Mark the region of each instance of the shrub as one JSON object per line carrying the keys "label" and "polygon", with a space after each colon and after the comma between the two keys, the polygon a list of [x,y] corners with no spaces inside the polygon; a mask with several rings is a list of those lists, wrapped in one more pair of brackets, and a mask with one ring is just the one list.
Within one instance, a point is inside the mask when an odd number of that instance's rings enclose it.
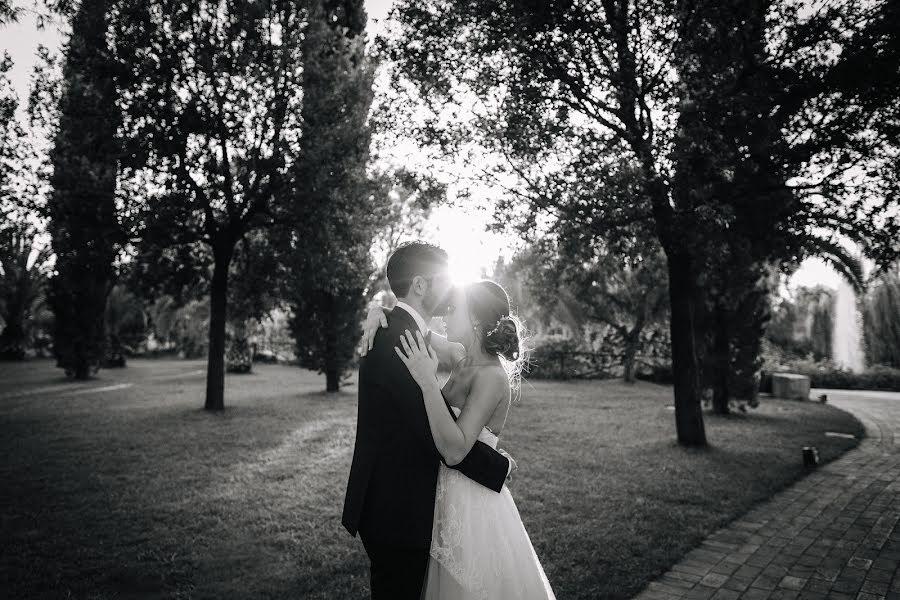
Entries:
{"label": "shrub", "polygon": [[279,361],[277,356],[273,353],[262,351],[260,351],[253,354],[253,362],[258,363],[273,364],[277,364]]}
{"label": "shrub", "polygon": [[527,377],[538,379],[567,379],[571,377],[571,364],[566,366],[566,357],[572,353],[578,351],[577,343],[574,339],[556,338],[547,338],[538,344],[529,357],[527,368]]}
{"label": "shrub", "polygon": [[641,380],[664,385],[672,385],[674,382],[674,375],[671,363],[645,366],[638,370],[636,374],[636,378]]}
{"label": "shrub", "polygon": [[252,348],[244,336],[231,340],[226,353],[226,371],[230,373],[248,373],[252,370],[253,356],[253,352]]}
{"label": "shrub", "polygon": [[837,367],[830,363],[815,363],[808,361],[799,361],[772,369],[762,375],[760,392],[771,392],[771,372],[789,372],[809,376],[811,387],[822,388],[863,390],[900,391],[900,369],[883,366],[873,366],[860,373],[854,373]]}
{"label": "shrub", "polygon": [[[623,355],[615,350],[598,351],[580,343],[578,339],[555,336],[545,336],[532,339],[536,346],[530,353],[525,370],[527,377],[537,379],[565,380],[570,379],[604,379],[624,377]],[[671,364],[668,359],[654,355],[648,356],[637,356],[635,378],[662,383],[672,384]],[[599,347],[606,348],[614,344],[604,343]]]}

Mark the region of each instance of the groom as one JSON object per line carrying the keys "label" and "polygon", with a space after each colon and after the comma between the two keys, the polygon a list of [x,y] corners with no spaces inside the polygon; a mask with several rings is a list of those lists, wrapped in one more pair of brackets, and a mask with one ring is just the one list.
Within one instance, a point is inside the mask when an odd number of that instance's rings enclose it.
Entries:
{"label": "groom", "polygon": [[[434,443],[420,389],[394,350],[405,330],[420,330],[427,337],[427,322],[434,316],[444,314],[451,286],[446,251],[430,244],[416,242],[402,245],[390,256],[386,271],[391,289],[398,298],[397,307],[387,315],[388,326],[377,331],[372,349],[360,360],[357,434],[341,523],[354,536],[359,533],[370,562],[371,593],[374,600],[419,600],[428,564],[439,462],[443,460]],[[453,467],[471,479],[499,493],[512,465],[508,458],[482,442],[477,442],[464,460]]]}

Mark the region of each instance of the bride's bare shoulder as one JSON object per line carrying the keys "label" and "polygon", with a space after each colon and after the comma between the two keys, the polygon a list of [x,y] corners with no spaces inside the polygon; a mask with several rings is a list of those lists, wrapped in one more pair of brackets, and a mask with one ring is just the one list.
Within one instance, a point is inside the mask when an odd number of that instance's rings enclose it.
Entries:
{"label": "bride's bare shoulder", "polygon": [[483,389],[487,389],[498,392],[508,392],[510,388],[508,376],[502,365],[485,365],[472,368],[471,380],[471,384],[473,388],[477,386]]}

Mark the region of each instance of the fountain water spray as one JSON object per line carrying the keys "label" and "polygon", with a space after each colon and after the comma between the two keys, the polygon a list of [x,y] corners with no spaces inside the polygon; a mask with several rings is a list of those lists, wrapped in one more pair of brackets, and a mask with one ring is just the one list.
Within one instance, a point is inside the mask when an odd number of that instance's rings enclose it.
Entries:
{"label": "fountain water spray", "polygon": [[838,285],[836,296],[833,322],[832,353],[833,361],[840,367],[856,373],[861,372],[864,368],[864,359],[862,347],[861,320],[857,307],[855,291],[842,277]]}

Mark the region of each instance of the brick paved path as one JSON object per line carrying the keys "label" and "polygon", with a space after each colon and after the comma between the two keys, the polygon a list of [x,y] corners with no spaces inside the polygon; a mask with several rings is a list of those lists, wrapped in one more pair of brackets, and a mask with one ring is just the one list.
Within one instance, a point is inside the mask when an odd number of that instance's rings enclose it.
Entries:
{"label": "brick paved path", "polygon": [[856,415],[866,425],[867,435],[858,448],[823,467],[715,533],[659,579],[649,584],[634,600],[756,600],[779,599],[900,600],[900,438],[900,393],[812,390],[811,398],[827,392],[829,402]]}

